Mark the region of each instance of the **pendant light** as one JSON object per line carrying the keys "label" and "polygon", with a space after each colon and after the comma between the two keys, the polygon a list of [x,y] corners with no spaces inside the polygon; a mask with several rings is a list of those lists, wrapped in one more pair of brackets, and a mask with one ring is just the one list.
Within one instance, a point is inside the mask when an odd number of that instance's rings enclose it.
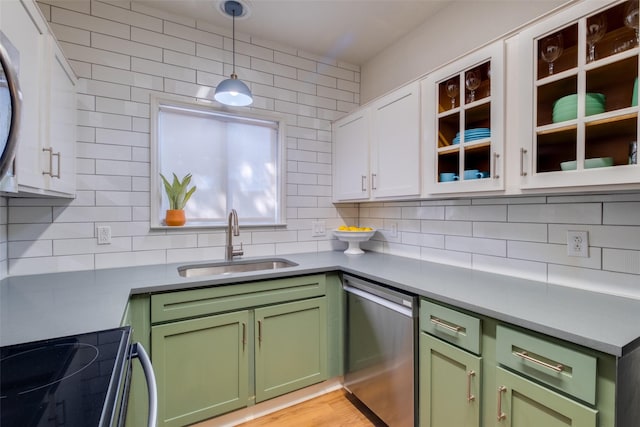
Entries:
{"label": "pendant light", "polygon": [[245,83],[238,79],[235,70],[235,17],[243,14],[243,5],[237,1],[231,0],[227,0],[224,4],[224,9],[225,13],[232,16],[233,22],[233,36],[232,40],[233,60],[233,70],[230,78],[223,81],[217,86],[214,96],[215,100],[223,104],[233,106],[245,106],[249,105],[254,101],[250,90]]}

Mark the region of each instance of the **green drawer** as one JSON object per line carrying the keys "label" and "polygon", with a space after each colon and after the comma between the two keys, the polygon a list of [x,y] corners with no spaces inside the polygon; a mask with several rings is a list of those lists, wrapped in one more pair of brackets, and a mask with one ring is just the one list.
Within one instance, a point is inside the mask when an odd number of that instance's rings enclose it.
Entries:
{"label": "green drawer", "polygon": [[447,307],[433,303],[423,299],[420,304],[420,325],[422,330],[445,341],[476,354],[480,354],[481,330],[480,319]]}
{"label": "green drawer", "polygon": [[313,275],[244,283],[157,294],[151,295],[151,323],[157,323],[195,317],[258,306],[326,295],[326,276],[322,274]]}
{"label": "green drawer", "polygon": [[497,362],[531,378],[567,393],[585,402],[595,405],[596,401],[597,358],[580,351],[570,344],[560,343],[506,327],[498,324],[496,342],[497,352],[496,356]]}

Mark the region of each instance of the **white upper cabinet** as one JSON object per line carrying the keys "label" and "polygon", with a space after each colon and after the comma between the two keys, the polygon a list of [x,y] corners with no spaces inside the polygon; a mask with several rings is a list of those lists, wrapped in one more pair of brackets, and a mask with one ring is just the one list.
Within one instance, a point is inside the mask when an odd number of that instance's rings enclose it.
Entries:
{"label": "white upper cabinet", "polygon": [[419,82],[413,82],[375,101],[371,106],[371,195],[373,199],[419,196],[420,191],[420,97]]}
{"label": "white upper cabinet", "polygon": [[75,197],[75,157],[77,113],[76,96],[76,78],[58,46],[35,2],[31,0],[0,0],[0,29],[19,52],[18,72],[23,104],[16,154],[14,177],[17,186],[9,190],[30,194],[66,197]]}
{"label": "white upper cabinet", "polygon": [[333,160],[333,181],[334,201],[389,200],[416,197],[420,194],[420,103],[419,84],[416,82],[403,87],[344,117],[333,124],[334,155]]}
{"label": "white upper cabinet", "polygon": [[424,168],[424,195],[448,193],[468,193],[504,190],[504,92],[504,43],[499,41],[471,53],[433,72],[422,81]]}
{"label": "white upper cabinet", "polygon": [[523,190],[532,189],[589,187],[624,188],[640,183],[640,168],[630,152],[638,140],[638,114],[637,91],[639,47],[637,38],[638,20],[638,2],[616,1],[602,7],[602,2],[586,1],[553,15],[520,33],[519,67],[508,71],[520,75],[520,106],[521,138],[517,141],[519,172],[520,186]]}
{"label": "white upper cabinet", "polygon": [[365,200],[369,198],[369,109],[363,108],[333,123],[334,154],[333,159],[333,192],[335,201],[356,200]]}

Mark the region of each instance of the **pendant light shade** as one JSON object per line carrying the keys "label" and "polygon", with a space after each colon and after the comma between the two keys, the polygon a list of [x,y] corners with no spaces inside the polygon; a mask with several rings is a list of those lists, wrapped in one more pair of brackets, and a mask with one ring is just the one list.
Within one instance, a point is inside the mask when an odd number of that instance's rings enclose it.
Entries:
{"label": "pendant light shade", "polygon": [[246,84],[237,78],[235,71],[235,17],[241,15],[243,11],[243,6],[238,2],[233,0],[229,0],[224,3],[224,9],[227,14],[232,16],[233,22],[233,36],[232,40],[233,62],[233,71],[229,79],[222,81],[216,88],[214,99],[223,104],[233,106],[248,106],[254,101],[250,90]]}

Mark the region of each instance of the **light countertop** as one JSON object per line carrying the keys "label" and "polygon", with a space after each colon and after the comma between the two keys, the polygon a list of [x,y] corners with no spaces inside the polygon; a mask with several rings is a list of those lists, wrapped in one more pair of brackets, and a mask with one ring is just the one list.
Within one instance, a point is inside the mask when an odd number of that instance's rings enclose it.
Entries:
{"label": "light countertop", "polygon": [[327,252],[284,255],[280,257],[295,262],[298,266],[275,270],[193,278],[179,277],[176,264],[9,277],[0,281],[0,345],[7,345],[116,327],[120,325],[130,295],[152,293],[198,287],[227,285],[241,281],[250,281],[322,272],[339,271],[356,275],[513,324],[617,356],[625,354],[640,345],[640,301],[566,287],[401,257],[370,252],[353,256],[334,251]]}

